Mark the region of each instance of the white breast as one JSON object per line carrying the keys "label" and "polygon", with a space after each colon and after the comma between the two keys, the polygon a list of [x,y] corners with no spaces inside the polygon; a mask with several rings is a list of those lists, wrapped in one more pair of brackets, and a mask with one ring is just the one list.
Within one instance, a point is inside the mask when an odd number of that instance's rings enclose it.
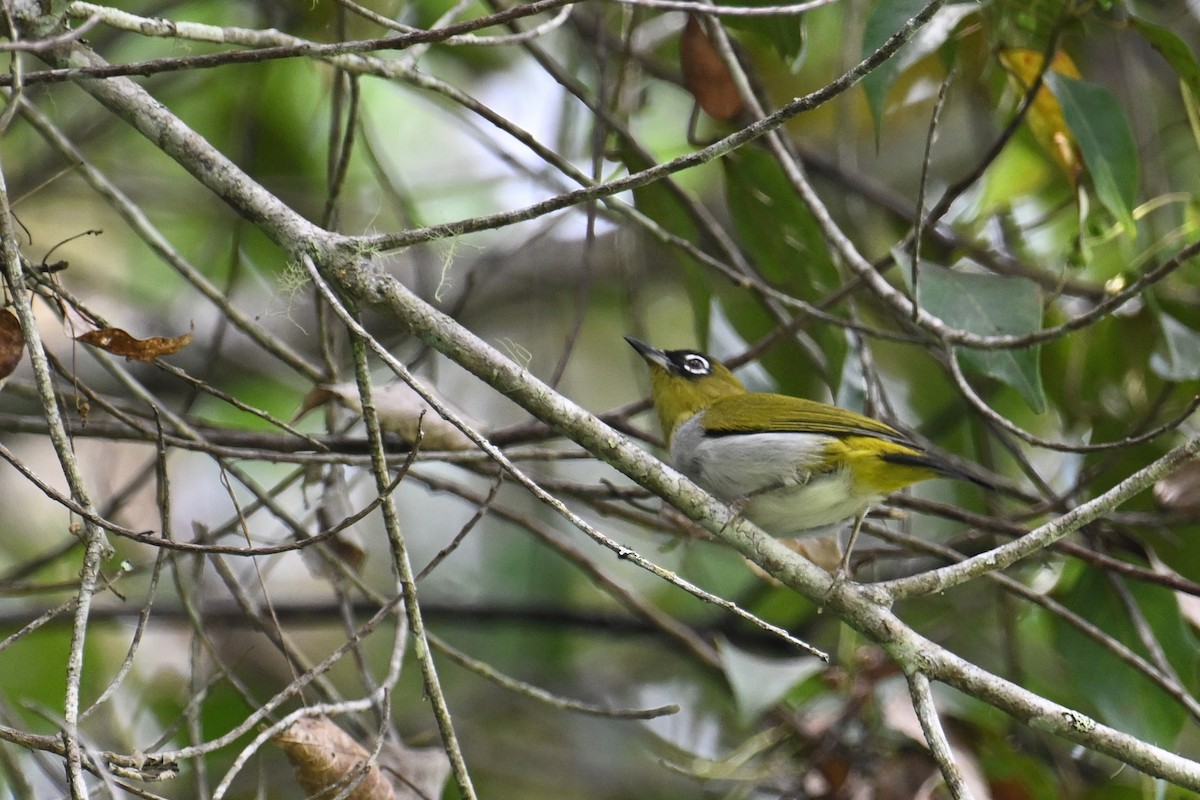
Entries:
{"label": "white breast", "polygon": [[718,498],[731,503],[751,497],[742,514],[771,534],[785,536],[823,527],[858,514],[868,505],[882,498],[854,496],[851,476],[848,470],[829,471],[824,460],[827,445],[834,441],[833,437],[808,433],[772,433],[705,436],[700,423],[701,412],[677,428],[671,444],[670,456],[674,466]]}

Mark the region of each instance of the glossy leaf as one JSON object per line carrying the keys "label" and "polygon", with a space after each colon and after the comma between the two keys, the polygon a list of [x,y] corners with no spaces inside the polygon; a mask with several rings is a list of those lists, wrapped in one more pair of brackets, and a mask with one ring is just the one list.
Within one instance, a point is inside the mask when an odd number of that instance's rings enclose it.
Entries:
{"label": "glossy leaf", "polygon": [[[1042,299],[1040,290],[1034,282],[1024,278],[960,272],[922,261],[919,273],[918,299],[922,307],[952,326],[981,335],[1020,335],[1040,330],[1042,322]],[[1040,351],[1038,347],[995,350],[978,350],[962,347],[956,351],[965,365],[1002,382],[1018,391],[1034,411],[1041,413],[1047,406],[1040,370]]]}

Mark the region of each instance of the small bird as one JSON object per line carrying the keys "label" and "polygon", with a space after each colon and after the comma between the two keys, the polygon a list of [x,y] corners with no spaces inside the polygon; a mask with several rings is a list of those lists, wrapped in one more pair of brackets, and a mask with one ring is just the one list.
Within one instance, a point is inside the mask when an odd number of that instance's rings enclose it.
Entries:
{"label": "small bird", "polygon": [[652,396],[673,466],[718,498],[733,505],[738,513],[775,536],[793,536],[852,517],[856,519],[837,574],[847,574],[850,554],[868,508],[896,490],[930,478],[945,476],[980,481],[926,454],[919,445],[885,423],[839,407],[787,395],[749,392],[725,365],[705,354],[689,350],[660,350],[629,336],[625,337],[650,367]]}

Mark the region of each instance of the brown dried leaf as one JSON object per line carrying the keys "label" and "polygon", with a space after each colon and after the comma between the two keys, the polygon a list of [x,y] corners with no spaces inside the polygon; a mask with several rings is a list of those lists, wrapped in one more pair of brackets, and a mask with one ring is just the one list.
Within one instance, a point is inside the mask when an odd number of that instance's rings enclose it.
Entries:
{"label": "brown dried leaf", "polygon": [[135,338],[121,328],[104,328],[84,333],[75,340],[99,348],[115,355],[137,360],[148,361],[158,357],[177,353],[189,344],[192,338],[192,332],[176,337],[157,337],[141,340]]}
{"label": "brown dried leaf", "polygon": [[1182,466],[1155,484],[1153,492],[1156,500],[1161,507],[1168,510],[1193,513],[1200,513],[1200,462],[1192,461]]}
{"label": "brown dried leaf", "polygon": [[273,742],[282,748],[294,766],[297,781],[307,796],[331,796],[352,780],[361,779],[347,796],[347,800],[397,800],[391,785],[377,765],[373,764],[362,775],[362,767],[368,760],[370,753],[327,717],[308,717],[299,720],[272,738]]}
{"label": "brown dried leaf", "polygon": [[18,319],[11,309],[0,310],[0,381],[12,374],[23,357],[24,343],[23,336]]}
{"label": "brown dried leaf", "polygon": [[685,86],[692,94],[700,108],[712,118],[723,121],[730,121],[740,115],[743,109],[743,102],[729,71],[695,15],[689,15],[680,43],[680,57]]}

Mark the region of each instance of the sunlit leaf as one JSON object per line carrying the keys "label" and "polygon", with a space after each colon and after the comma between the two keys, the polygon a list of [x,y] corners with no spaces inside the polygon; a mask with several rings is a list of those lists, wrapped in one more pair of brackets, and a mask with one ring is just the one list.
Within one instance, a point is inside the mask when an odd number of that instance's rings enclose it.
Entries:
{"label": "sunlit leaf", "polygon": [[139,340],[120,328],[104,328],[88,332],[76,337],[76,341],[96,347],[112,354],[135,360],[148,361],[158,357],[178,353],[192,341],[192,332],[176,337],[155,337]]}
{"label": "sunlit leaf", "polygon": [[1131,234],[1134,230],[1132,213],[1136,200],[1139,167],[1135,143],[1124,113],[1110,92],[1103,87],[1051,72],[1046,74],[1046,83],[1061,104],[1064,117],[1076,141],[1100,201]]}
{"label": "sunlit leaf", "polygon": [[[919,272],[918,298],[921,306],[954,327],[984,336],[1029,334],[1042,328],[1042,294],[1035,282],[1024,278],[963,272],[922,261]],[[960,347],[956,351],[966,365],[1017,390],[1033,410],[1041,414],[1047,406],[1040,370],[1040,348],[982,350]]]}

